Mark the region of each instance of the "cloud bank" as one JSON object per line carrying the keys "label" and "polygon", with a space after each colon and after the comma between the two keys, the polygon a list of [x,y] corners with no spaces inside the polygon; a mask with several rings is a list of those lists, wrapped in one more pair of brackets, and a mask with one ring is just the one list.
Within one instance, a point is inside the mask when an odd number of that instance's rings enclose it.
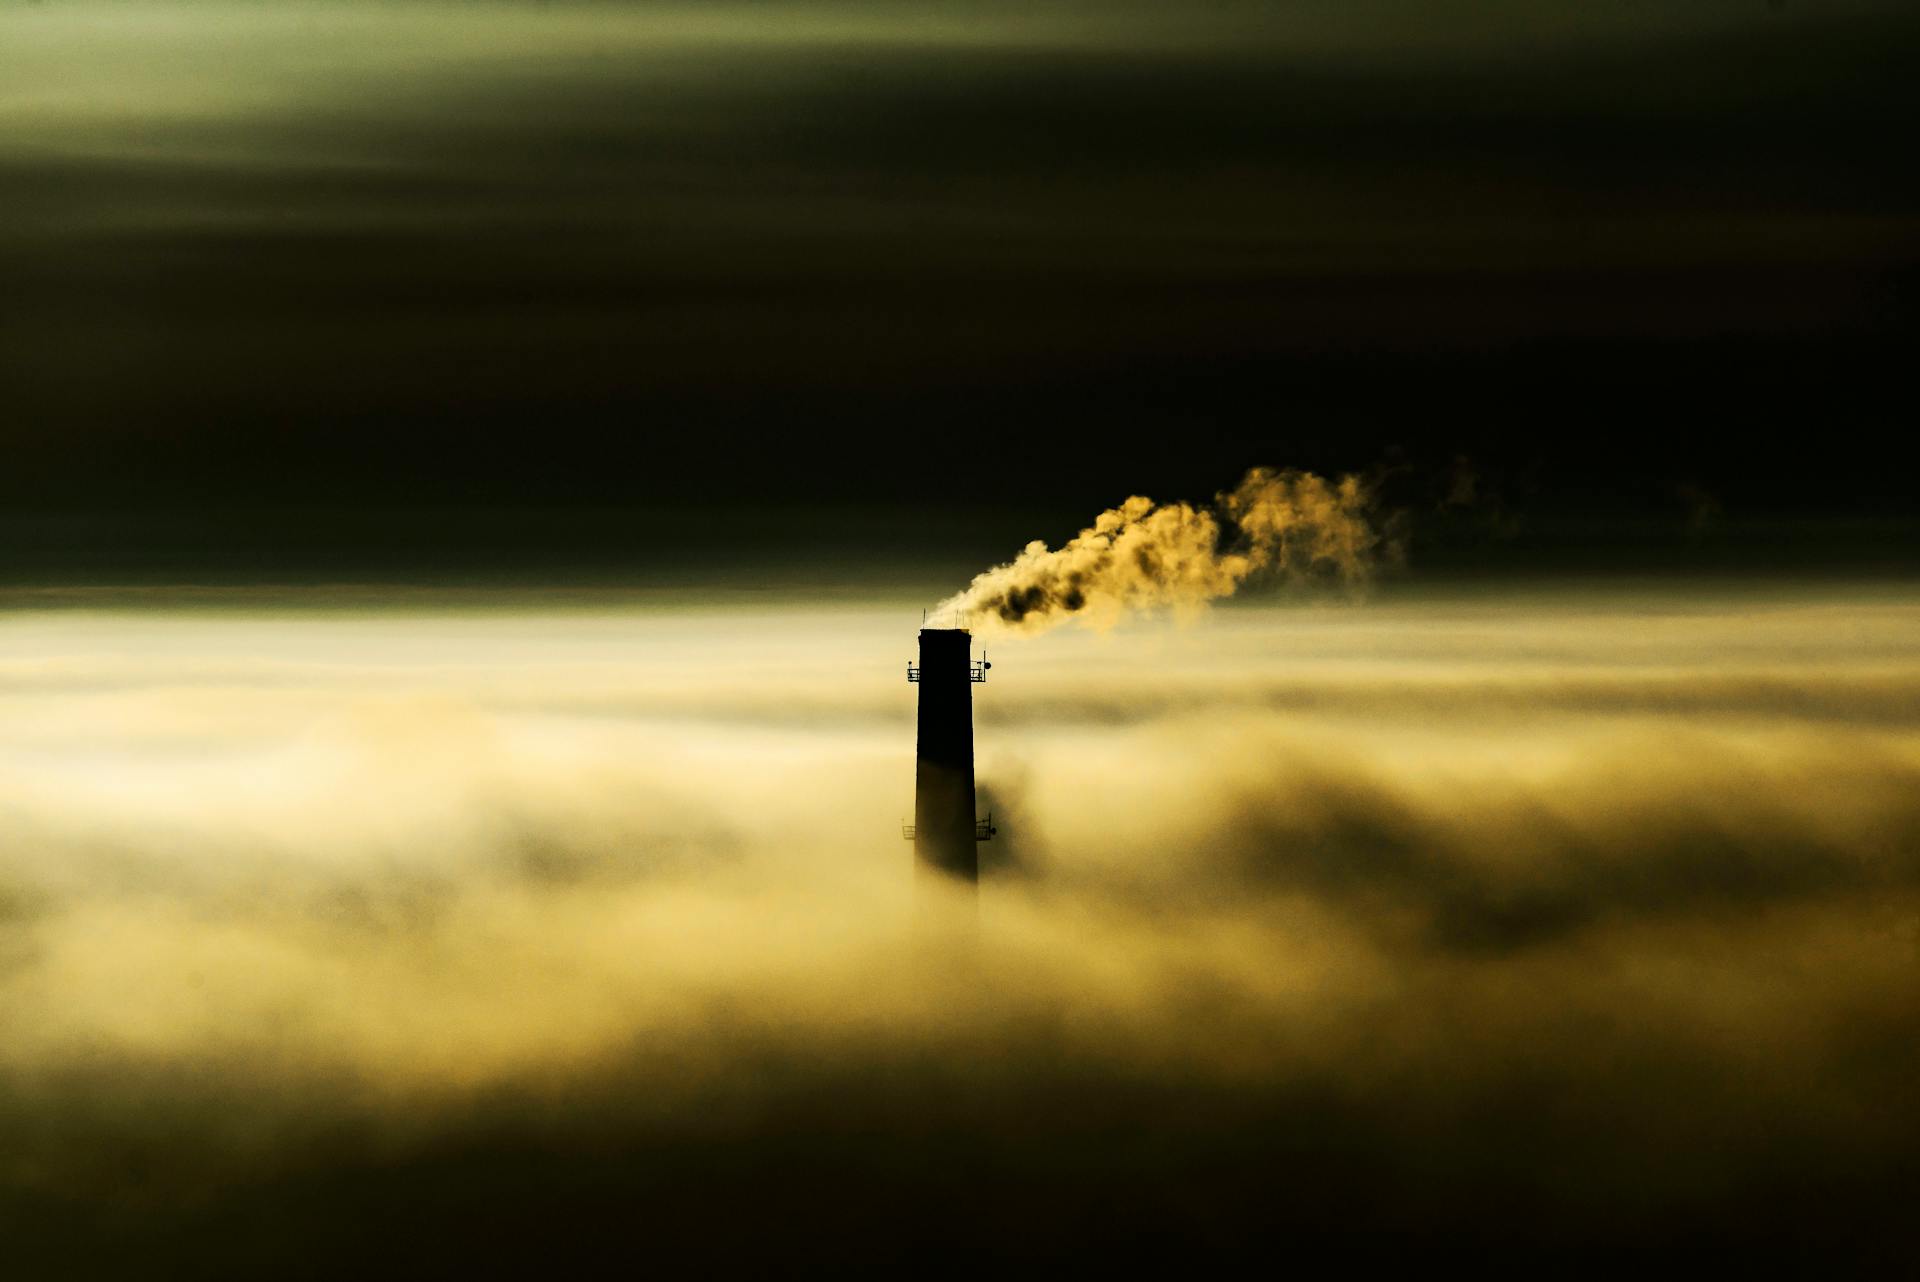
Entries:
{"label": "cloud bank", "polygon": [[914,623],[908,609],[470,614],[14,613],[0,635],[0,1214],[15,1252],[74,1274],[325,1275],[360,1259],[442,1276],[482,1262],[816,1272],[1118,1260],[1486,1257],[1520,1268],[1573,1257],[1596,1269],[1655,1251],[1765,1260],[1898,1261],[1911,1244],[1912,1046],[1920,1028],[1920,709],[1871,693],[1920,682],[1919,603],[1895,593],[1825,600],[1700,589],[1667,596],[1456,598],[1214,612],[1203,627],[1053,633],[997,667],[979,702],[982,777],[1002,828],[971,943],[928,931],[895,823],[910,805],[912,692],[896,675]]}

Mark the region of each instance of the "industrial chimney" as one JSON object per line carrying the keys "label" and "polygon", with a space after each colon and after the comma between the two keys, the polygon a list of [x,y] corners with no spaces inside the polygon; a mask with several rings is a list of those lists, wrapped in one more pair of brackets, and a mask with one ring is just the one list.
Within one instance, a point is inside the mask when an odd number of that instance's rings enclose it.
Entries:
{"label": "industrial chimney", "polygon": [[915,817],[906,834],[914,840],[917,866],[924,871],[974,884],[978,879],[977,841],[988,840],[995,832],[990,820],[976,820],[971,701],[971,685],[984,682],[990,663],[970,660],[971,633],[963,629],[926,628],[919,633],[920,663],[908,665],[908,680],[919,685]]}

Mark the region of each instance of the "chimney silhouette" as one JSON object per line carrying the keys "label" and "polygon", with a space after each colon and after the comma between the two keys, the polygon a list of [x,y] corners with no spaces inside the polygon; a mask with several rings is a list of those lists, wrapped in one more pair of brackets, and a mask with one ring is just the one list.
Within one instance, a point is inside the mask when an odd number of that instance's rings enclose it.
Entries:
{"label": "chimney silhouette", "polygon": [[924,628],[919,634],[920,666],[909,665],[908,678],[919,685],[915,817],[909,833],[914,840],[917,865],[922,870],[971,883],[978,881],[979,863],[975,843],[993,836],[991,821],[976,821],[971,686],[984,681],[988,663],[970,661],[971,634],[963,629]]}

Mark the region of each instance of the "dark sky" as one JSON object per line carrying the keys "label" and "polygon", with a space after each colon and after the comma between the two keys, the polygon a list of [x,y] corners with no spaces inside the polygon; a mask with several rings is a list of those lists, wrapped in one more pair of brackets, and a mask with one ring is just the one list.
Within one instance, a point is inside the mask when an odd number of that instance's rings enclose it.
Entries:
{"label": "dark sky", "polygon": [[1470,472],[1474,499],[1428,545],[1472,543],[1484,528],[1552,563],[1595,521],[1680,536],[1707,524],[1849,517],[1877,548],[1911,507],[1910,358],[1920,321],[1920,175],[1910,157],[1920,13],[1896,3],[1218,3],[551,5],[8,3],[0,19],[0,398],[5,411],[9,578],[217,568],[370,570],[431,546],[469,566],[699,557],[716,546],[949,551],[1057,536],[1127,492],[1202,498],[1254,464],[1380,471],[1409,508],[1430,511]]}

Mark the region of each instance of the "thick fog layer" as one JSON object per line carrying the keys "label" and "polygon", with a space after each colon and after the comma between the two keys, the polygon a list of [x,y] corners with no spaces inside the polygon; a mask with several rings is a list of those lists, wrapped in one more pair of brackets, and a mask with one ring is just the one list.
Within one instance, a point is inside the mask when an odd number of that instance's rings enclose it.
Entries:
{"label": "thick fog layer", "polygon": [[915,881],[898,823],[912,812],[914,613],[890,608],[569,606],[260,610],[241,595],[188,611],[103,601],[7,615],[0,643],[0,1214],[29,1249],[126,1262],[165,1244],[207,1271],[330,1267],[372,1249],[429,1270],[483,1252],[545,1260],[692,1251],[711,1265],[975,1258],[985,1244],[1035,1261],[1085,1248],[1485,1246],[1524,1254],[1595,1242],[1894,1252],[1920,1124],[1910,1092],[1920,1005],[1920,602],[1909,593],[1772,594],[1701,587],[1658,593],[1488,594],[1288,607],[1234,605],[1187,627],[1142,622],[994,647],[992,679],[975,693],[982,789],[998,825],[971,929]]}

